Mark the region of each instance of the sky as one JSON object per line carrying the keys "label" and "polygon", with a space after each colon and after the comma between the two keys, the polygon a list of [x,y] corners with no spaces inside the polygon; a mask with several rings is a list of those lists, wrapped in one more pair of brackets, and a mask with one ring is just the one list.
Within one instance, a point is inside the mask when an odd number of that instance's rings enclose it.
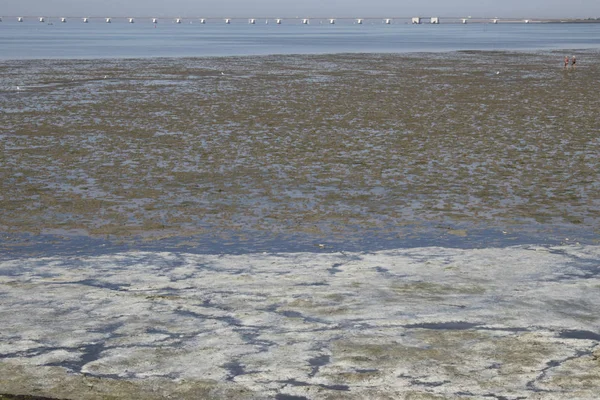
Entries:
{"label": "sky", "polygon": [[117,17],[140,16],[223,17],[346,17],[403,17],[420,16],[461,17],[558,18],[577,18],[600,17],[600,0],[410,0],[209,0],[34,0],[0,0],[0,16],[106,16]]}

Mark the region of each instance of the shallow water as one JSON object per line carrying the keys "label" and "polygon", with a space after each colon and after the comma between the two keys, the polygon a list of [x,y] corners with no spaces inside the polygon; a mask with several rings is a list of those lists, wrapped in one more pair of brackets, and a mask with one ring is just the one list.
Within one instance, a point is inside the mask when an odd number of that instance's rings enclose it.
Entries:
{"label": "shallow water", "polygon": [[226,25],[220,20],[210,20],[205,26],[189,19],[183,24],[174,24],[164,19],[154,28],[149,19],[130,24],[117,19],[110,25],[96,18],[87,24],[71,18],[68,23],[48,25],[30,19],[22,23],[6,18],[0,24],[0,59],[27,59],[64,58],[70,59],[235,56],[245,55],[362,53],[434,52],[464,50],[529,50],[552,49],[598,49],[600,45],[600,24],[526,24],[520,23],[498,24],[481,23],[464,25],[453,23],[411,25],[405,20],[398,20],[390,25],[381,24],[382,20],[366,20],[364,25],[353,24],[353,20],[340,20],[334,25],[314,19],[309,26],[302,25],[298,19],[284,20],[282,25],[260,23],[249,26],[245,20],[236,20],[230,25]]}

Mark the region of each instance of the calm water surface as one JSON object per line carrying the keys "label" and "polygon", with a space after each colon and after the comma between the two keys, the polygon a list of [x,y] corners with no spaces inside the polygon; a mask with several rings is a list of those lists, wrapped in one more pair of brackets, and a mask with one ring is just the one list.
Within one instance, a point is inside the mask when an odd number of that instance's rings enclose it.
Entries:
{"label": "calm water surface", "polygon": [[434,52],[464,50],[528,50],[551,49],[600,49],[600,24],[469,24],[411,25],[403,23],[387,25],[374,21],[359,25],[345,20],[333,25],[313,20],[307,27],[294,20],[286,20],[280,25],[261,21],[255,25],[249,25],[244,21],[235,21],[230,25],[211,20],[206,24],[194,23],[176,24],[169,22],[159,22],[155,28],[151,22],[138,20],[134,25],[119,20],[109,24],[96,19],[86,24],[72,18],[66,23],[55,21],[41,23],[31,19],[21,23],[5,19],[0,25],[0,59],[66,58],[70,59],[87,58],[190,57],[283,54]]}

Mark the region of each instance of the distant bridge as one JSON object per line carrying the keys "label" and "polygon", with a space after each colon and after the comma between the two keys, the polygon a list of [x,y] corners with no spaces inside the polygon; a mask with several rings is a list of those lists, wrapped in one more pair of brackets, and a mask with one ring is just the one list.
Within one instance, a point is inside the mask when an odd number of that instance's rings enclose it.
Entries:
{"label": "distant bridge", "polygon": [[225,23],[242,22],[256,23],[262,21],[273,23],[294,23],[301,24],[305,22],[310,23],[311,19],[323,23],[333,23],[337,21],[353,21],[360,24],[378,22],[393,24],[464,23],[567,23],[596,22],[600,24],[600,20],[564,19],[531,18],[473,17],[403,16],[379,16],[357,17],[314,16],[292,17],[266,16],[210,16],[206,17],[198,16],[121,16],[114,17],[108,16],[43,15],[19,15],[17,16],[1,16],[0,21],[36,21],[48,23],[52,21],[69,22],[89,22],[93,21],[106,22],[127,22],[132,23],[137,22],[160,23],[170,22],[175,23],[192,23],[221,22]]}

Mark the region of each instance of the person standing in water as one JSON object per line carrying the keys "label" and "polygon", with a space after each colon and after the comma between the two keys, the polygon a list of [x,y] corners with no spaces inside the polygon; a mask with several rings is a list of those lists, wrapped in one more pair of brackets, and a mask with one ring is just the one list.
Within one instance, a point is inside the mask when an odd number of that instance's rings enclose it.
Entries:
{"label": "person standing in water", "polygon": [[576,67],[576,58],[573,54],[572,58],[572,62],[571,64],[573,69],[577,68]]}
{"label": "person standing in water", "polygon": [[565,56],[564,61],[564,69],[567,69],[569,66],[569,57],[567,56]]}

